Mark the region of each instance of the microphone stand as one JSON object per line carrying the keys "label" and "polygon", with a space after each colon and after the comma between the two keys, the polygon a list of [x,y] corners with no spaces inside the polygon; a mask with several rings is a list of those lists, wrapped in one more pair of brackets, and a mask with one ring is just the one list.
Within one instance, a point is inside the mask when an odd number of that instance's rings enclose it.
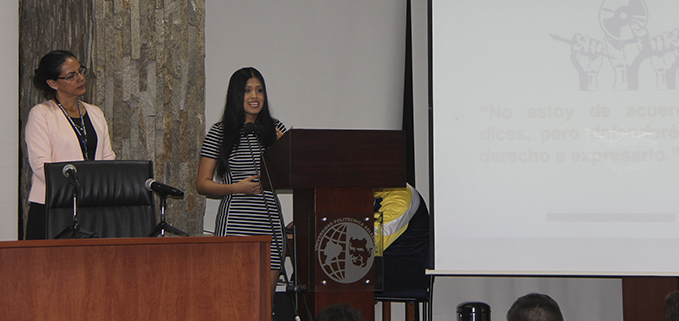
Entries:
{"label": "microphone stand", "polygon": [[[307,320],[312,321],[314,318],[311,314],[306,298],[303,294],[307,292],[307,285],[299,283],[299,279],[295,272],[298,270],[297,249],[297,233],[295,225],[291,227],[293,245],[290,254],[293,270],[294,280],[291,282],[288,278],[283,266],[284,278],[284,282],[286,285],[286,292],[291,301],[295,315],[295,321],[300,321],[299,312],[299,300],[298,295],[302,293],[302,299],[304,300],[307,314]],[[264,168],[266,172],[268,183],[271,189],[278,208],[281,208],[281,206],[276,192],[273,185],[269,171],[264,158],[260,158],[264,164]],[[287,231],[285,227],[282,214],[279,217],[282,231],[283,229],[283,235],[287,235]],[[283,244],[289,246],[287,238],[284,238],[287,240]]]}
{"label": "microphone stand", "polygon": [[156,237],[159,235],[163,238],[166,230],[169,232],[179,236],[184,236],[188,238],[189,234],[174,227],[166,223],[165,216],[165,211],[167,194],[159,193],[161,213],[160,218],[161,222],[157,224],[153,232],[149,234],[149,237]]}
{"label": "microphone stand", "polygon": [[69,238],[73,239],[82,238],[99,238],[98,233],[91,232],[81,229],[79,225],[77,216],[78,212],[78,201],[79,187],[77,184],[73,184],[72,188],[73,202],[73,215],[72,224],[57,235],[54,239],[65,239]]}
{"label": "microphone stand", "polygon": [[[295,298],[290,297],[294,312],[296,321],[300,320],[296,296],[297,294],[306,292],[306,286],[297,284],[297,277],[295,280],[295,284],[291,284],[285,268],[285,257],[287,240],[281,240],[282,248],[276,240],[278,239],[270,209],[266,197],[265,192],[262,185],[259,166],[255,160],[254,153],[251,146],[250,133],[253,133],[257,139],[257,143],[260,153],[260,161],[265,162],[262,156],[261,144],[255,129],[255,125],[249,126],[247,123],[245,130],[249,149],[259,183],[262,190],[262,196],[269,219],[273,239],[280,254],[281,270],[286,288],[286,293],[295,293]],[[264,167],[267,172],[267,176],[271,187],[274,200],[279,211],[279,222],[281,230],[281,238],[286,235],[285,226],[280,203],[277,195],[271,183],[271,179],[266,164]],[[296,268],[296,253],[291,253],[291,258],[293,261],[294,268]],[[295,235],[293,229],[293,240]]]}

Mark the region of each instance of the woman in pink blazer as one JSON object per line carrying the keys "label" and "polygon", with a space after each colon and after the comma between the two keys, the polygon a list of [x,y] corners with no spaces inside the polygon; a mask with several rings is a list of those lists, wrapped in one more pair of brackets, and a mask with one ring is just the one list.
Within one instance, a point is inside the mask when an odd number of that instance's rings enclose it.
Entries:
{"label": "woman in pink blazer", "polygon": [[93,160],[114,160],[115,155],[111,147],[107,123],[102,111],[96,106],[82,102],[78,99],[86,93],[86,78],[87,68],[81,65],[72,52],[60,50],[55,50],[42,57],[33,77],[33,82],[37,89],[42,92],[47,101],[36,105],[30,111],[26,125],[25,132],[29,163],[32,170],[31,189],[29,195],[29,209],[26,235],[26,239],[36,239],[45,238],[46,233],[45,218],[45,180],[43,168],[44,164],[50,162]]}

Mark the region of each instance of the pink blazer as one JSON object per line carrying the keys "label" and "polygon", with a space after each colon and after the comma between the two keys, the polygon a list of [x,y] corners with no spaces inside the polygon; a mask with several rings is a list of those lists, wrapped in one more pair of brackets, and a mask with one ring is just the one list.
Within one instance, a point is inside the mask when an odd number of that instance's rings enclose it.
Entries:
{"label": "pink blazer", "polygon": [[[29,113],[25,129],[25,137],[28,153],[28,159],[32,170],[31,187],[29,198],[30,202],[44,204],[45,198],[45,180],[43,167],[46,162],[82,161],[83,157],[77,137],[71,125],[61,110],[52,100],[34,106]],[[111,146],[107,123],[103,113],[98,107],[87,103],[83,103],[97,135],[97,146],[95,154],[95,160],[112,160],[116,158]]]}

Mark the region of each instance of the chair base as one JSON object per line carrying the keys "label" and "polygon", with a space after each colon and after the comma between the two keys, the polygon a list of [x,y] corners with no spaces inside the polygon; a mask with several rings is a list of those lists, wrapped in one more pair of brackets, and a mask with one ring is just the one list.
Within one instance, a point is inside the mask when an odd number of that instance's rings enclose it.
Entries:
{"label": "chair base", "polygon": [[[428,302],[426,301],[422,301],[415,299],[393,298],[376,298],[376,301],[382,303],[382,321],[391,321],[391,302],[404,303],[405,305],[405,321],[420,321],[420,313],[419,304],[422,303],[423,305],[423,311],[427,311],[428,307],[427,308]],[[423,317],[423,321],[429,321],[426,312]]]}

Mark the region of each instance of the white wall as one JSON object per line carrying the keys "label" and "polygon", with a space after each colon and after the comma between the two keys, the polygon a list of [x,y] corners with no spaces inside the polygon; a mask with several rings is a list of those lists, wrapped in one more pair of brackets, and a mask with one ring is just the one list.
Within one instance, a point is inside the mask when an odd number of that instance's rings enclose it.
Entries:
{"label": "white wall", "polygon": [[4,183],[0,185],[0,240],[18,240],[18,153],[19,149],[18,142],[18,121],[19,117],[18,94],[18,36],[19,32],[18,1],[2,1],[0,5],[0,29],[2,33],[0,40],[0,56],[3,62],[0,66],[0,74],[5,76],[0,78],[0,97],[3,97],[3,109],[2,126],[0,126],[0,150],[4,151],[0,156],[0,163],[2,167],[0,174],[0,181]]}

